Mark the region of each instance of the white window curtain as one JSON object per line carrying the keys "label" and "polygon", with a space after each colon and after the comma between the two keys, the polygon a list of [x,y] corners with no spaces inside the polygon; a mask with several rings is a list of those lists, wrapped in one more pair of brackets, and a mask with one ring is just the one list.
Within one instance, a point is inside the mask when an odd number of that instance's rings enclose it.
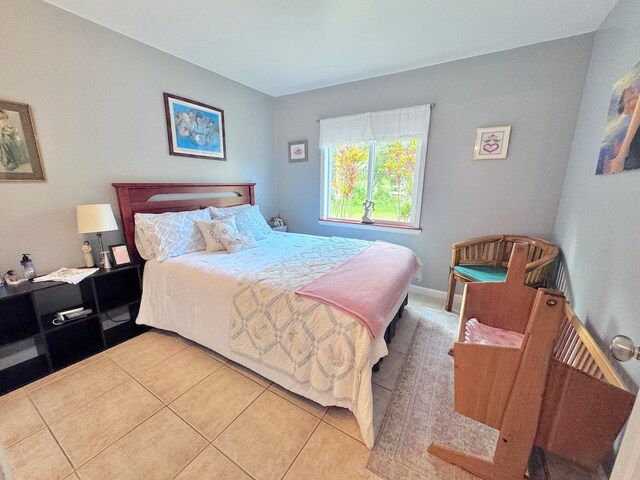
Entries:
{"label": "white window curtain", "polygon": [[391,141],[400,138],[416,138],[426,143],[429,125],[431,105],[419,105],[415,106],[376,112],[372,112],[320,120],[320,145],[321,149],[337,144],[349,144],[368,141]]}

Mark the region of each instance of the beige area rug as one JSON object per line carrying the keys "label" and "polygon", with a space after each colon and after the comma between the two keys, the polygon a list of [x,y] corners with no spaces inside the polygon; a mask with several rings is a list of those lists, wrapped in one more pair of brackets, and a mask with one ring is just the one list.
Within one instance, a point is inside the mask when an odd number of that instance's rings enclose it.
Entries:
{"label": "beige area rug", "polygon": [[492,456],[498,436],[497,431],[473,421],[453,411],[453,358],[447,354],[455,339],[457,328],[457,315],[424,308],[419,309],[407,308],[406,312],[410,315],[420,314],[413,341],[400,374],[392,397],[367,466],[371,471],[388,480],[405,479],[443,479],[460,480],[475,479],[476,477],[429,454],[426,450],[433,440],[485,456]]}
{"label": "beige area rug", "polygon": [[[470,480],[476,477],[429,454],[426,449],[434,441],[492,458],[498,436],[498,431],[453,412],[453,358],[447,354],[456,336],[458,315],[426,308],[406,307],[407,316],[417,316],[418,320],[413,342],[401,371],[366,468],[388,480],[416,480],[420,479],[439,480]],[[529,474],[532,480],[563,480],[590,479],[596,477],[559,459],[552,459],[538,451],[532,457]]]}

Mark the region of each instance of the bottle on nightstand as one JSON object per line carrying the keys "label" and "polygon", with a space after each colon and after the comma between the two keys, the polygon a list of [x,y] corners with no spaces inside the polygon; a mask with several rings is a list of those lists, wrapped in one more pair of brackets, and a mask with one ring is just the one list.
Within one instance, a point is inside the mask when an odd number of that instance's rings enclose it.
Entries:
{"label": "bottle on nightstand", "polygon": [[28,257],[28,253],[22,255],[23,256],[20,263],[24,274],[25,279],[29,280],[33,279],[36,275],[35,268],[34,268],[32,260]]}

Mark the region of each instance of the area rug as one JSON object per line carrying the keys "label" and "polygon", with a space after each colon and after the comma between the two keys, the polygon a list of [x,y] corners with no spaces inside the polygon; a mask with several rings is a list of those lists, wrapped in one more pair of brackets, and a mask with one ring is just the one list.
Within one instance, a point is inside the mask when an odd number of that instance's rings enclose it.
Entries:
{"label": "area rug", "polygon": [[[453,412],[453,358],[446,354],[455,340],[458,322],[458,315],[423,307],[419,308],[408,306],[404,317],[417,317],[417,325],[412,343],[399,376],[367,465],[368,469],[386,480],[469,480],[478,478],[427,453],[428,446],[434,441],[473,453],[489,457],[493,456],[498,436],[498,431]],[[587,472],[576,466],[535,449],[528,471],[530,480],[570,480],[603,478],[599,475]]]}
{"label": "area rug", "polygon": [[458,321],[458,315],[425,308],[416,309],[408,307],[406,311],[408,315],[419,315],[419,319],[412,344],[398,378],[396,386],[367,465],[367,469],[388,480],[404,479],[459,480],[470,480],[476,477],[429,454],[426,449],[434,441],[449,445],[484,456],[493,456],[498,435],[498,431],[478,423],[453,411],[453,358],[447,354],[455,339]]}

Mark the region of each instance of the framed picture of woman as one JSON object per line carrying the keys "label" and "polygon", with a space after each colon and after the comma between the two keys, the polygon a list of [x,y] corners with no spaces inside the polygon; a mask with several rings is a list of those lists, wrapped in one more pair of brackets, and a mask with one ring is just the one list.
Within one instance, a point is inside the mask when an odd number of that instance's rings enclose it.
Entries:
{"label": "framed picture of woman", "polygon": [[640,62],[635,67],[621,77],[614,84],[609,106],[608,114],[596,169],[596,175],[619,173],[640,168],[640,80]]}
{"label": "framed picture of woman", "polygon": [[0,99],[0,181],[45,181],[36,133],[29,105]]}

